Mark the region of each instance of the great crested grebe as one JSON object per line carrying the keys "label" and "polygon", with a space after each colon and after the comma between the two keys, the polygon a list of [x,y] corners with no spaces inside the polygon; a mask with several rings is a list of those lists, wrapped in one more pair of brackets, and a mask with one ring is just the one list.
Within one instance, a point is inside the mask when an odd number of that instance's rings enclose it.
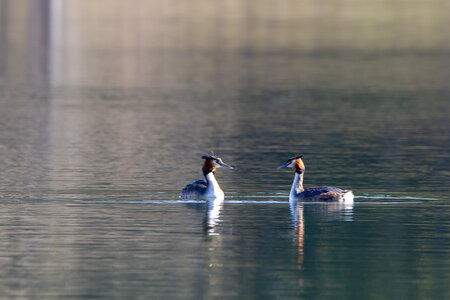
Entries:
{"label": "great crested grebe", "polygon": [[303,155],[298,155],[300,156],[293,157],[287,160],[286,163],[277,168],[293,167],[295,171],[295,175],[293,183],[290,191],[289,200],[309,201],[338,201],[348,203],[352,203],[354,196],[351,190],[344,190],[334,187],[323,186],[317,187],[313,187],[306,189],[303,188],[303,179],[305,170],[305,166],[302,160]]}
{"label": "great crested grebe", "polygon": [[223,198],[224,194],[219,185],[214,175],[216,168],[220,167],[224,167],[229,169],[233,169],[232,167],[224,163],[223,163],[222,159],[213,154],[211,155],[206,155],[201,158],[205,160],[203,166],[202,170],[206,180],[198,180],[188,185],[181,191],[180,196],[182,198]]}

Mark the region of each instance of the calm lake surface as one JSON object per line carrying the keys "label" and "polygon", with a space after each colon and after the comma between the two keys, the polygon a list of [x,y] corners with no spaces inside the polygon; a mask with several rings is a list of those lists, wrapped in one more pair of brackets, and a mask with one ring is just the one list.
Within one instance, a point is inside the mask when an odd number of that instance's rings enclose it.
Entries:
{"label": "calm lake surface", "polygon": [[[366,6],[356,1],[226,1],[91,1],[1,0],[0,9],[0,299],[450,299],[450,137],[450,46],[448,1],[378,1]],[[305,186],[330,185],[353,190],[356,197],[353,205],[318,203],[289,203],[288,196],[294,172],[275,169],[290,157],[303,153],[306,166]],[[224,203],[179,200],[179,192],[186,184],[201,178],[201,156],[213,151],[235,170],[220,169],[215,173],[226,197]]]}

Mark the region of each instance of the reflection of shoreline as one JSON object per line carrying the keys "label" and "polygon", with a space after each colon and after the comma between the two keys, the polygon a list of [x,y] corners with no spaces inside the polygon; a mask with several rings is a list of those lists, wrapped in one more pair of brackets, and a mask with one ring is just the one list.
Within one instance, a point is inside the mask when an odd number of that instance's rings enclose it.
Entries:
{"label": "reflection of shoreline", "polygon": [[[212,2],[205,9],[205,1],[189,1],[189,5],[174,6],[171,1],[139,1],[139,5],[130,5],[125,1],[111,0],[107,7],[100,1],[75,1],[36,0],[12,1],[2,0],[0,6],[0,49],[10,57],[0,57],[0,72],[9,79],[21,77],[41,84],[42,76],[49,69],[49,81],[55,85],[101,85],[108,83],[132,86],[143,86],[153,83],[159,86],[185,83],[187,88],[191,83],[179,79],[185,76],[196,80],[216,79],[223,84],[253,83],[256,90],[267,86],[265,70],[268,66],[273,68],[272,74],[279,74],[278,65],[265,57],[279,53],[288,58],[292,67],[281,70],[292,73],[282,78],[293,87],[298,86],[298,70],[311,64],[300,58],[312,56],[331,58],[336,55],[345,70],[359,70],[358,61],[353,59],[361,52],[364,57],[376,57],[371,61],[366,61],[365,65],[370,72],[365,76],[352,77],[340,67],[330,68],[320,68],[310,73],[309,86],[313,89],[323,86],[324,81],[333,88],[345,89],[355,86],[390,87],[396,90],[399,85],[419,82],[429,88],[445,88],[445,80],[438,80],[442,73],[435,71],[436,77],[430,77],[430,72],[421,72],[427,66],[432,69],[437,62],[429,57],[439,56],[448,52],[448,41],[439,31],[431,29],[448,25],[447,17],[441,9],[431,9],[426,0],[409,6],[405,0],[397,9],[403,13],[399,19],[395,9],[391,14],[384,14],[384,6],[352,7],[353,14],[343,14],[352,0],[342,0],[340,18],[335,18],[337,11],[327,9],[328,5],[311,1],[292,3],[274,10],[270,2],[260,2],[257,10],[250,9],[248,3],[238,1],[225,5]],[[403,63],[414,61],[409,54],[420,55],[421,64],[414,64],[409,68],[393,68],[380,83],[379,58],[384,55],[390,63],[392,55],[398,59],[404,59]],[[207,67],[211,61],[222,61],[228,57],[225,53],[237,54],[220,66],[220,72],[211,74],[211,69],[206,67],[198,68],[200,57],[206,57]],[[250,64],[259,67],[248,71],[249,65],[239,58],[242,51],[264,57],[264,61]],[[192,59],[178,59],[172,54],[178,52],[189,54],[200,53]],[[380,30],[375,24],[389,24],[390,31]],[[437,0],[435,7],[443,7],[447,1]],[[389,80],[393,75],[400,81],[393,85]],[[406,35],[414,35],[417,39],[401,39]],[[322,17],[318,23],[315,17],[318,11]],[[122,24],[122,26],[102,26],[102,24]],[[407,25],[413,23],[417,25],[412,29]],[[7,39],[16,36],[24,39]],[[40,55],[47,56],[40,62]],[[32,26],[26,26],[25,18]],[[341,35],[329,28],[335,28]],[[25,52],[29,59],[23,59]],[[211,18],[219,14],[221,18]],[[268,20],[278,20],[275,24]],[[258,28],[256,35],[253,26]],[[422,41],[419,45],[415,40]]]}
{"label": "reflection of shoreline", "polygon": [[305,216],[311,215],[312,216],[317,215],[323,217],[327,220],[333,220],[352,221],[353,213],[353,203],[350,204],[338,202],[328,203],[317,203],[294,201],[289,201],[291,218],[294,227],[295,241],[297,249],[297,263],[300,270],[303,268],[304,259],[305,235]]}

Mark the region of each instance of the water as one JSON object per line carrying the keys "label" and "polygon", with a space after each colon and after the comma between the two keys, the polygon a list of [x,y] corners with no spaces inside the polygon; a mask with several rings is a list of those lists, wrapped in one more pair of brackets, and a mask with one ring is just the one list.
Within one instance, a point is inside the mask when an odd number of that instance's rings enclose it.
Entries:
{"label": "water", "polygon": [[[370,7],[358,6],[352,1],[319,4],[312,1],[289,1],[252,3],[192,1],[189,5],[178,2],[107,1],[30,1],[0,1],[0,295],[2,299],[58,298],[141,299],[291,299],[295,298],[318,299],[442,299],[450,297],[449,169],[449,102],[450,38],[442,28],[448,28],[447,5],[444,0],[431,3],[380,2]],[[305,186],[330,185],[352,189],[356,197],[354,205],[288,203],[288,194],[293,177],[292,171],[275,169],[296,154],[305,154]],[[179,200],[178,194],[185,184],[201,178],[201,155],[214,151],[236,169],[218,169],[216,176],[226,196],[224,204]]]}

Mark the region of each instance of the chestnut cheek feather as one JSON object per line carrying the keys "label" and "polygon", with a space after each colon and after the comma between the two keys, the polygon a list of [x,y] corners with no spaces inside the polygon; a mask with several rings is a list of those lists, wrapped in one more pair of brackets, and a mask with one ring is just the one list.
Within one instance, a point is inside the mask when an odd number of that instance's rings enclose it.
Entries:
{"label": "chestnut cheek feather", "polygon": [[295,169],[296,172],[300,174],[304,172],[305,168],[305,167],[302,160],[300,158],[296,160]]}
{"label": "chestnut cheek feather", "polygon": [[203,169],[203,173],[206,177],[206,174],[213,172],[216,170],[216,167],[215,167],[212,159],[206,159],[203,166],[202,171]]}

